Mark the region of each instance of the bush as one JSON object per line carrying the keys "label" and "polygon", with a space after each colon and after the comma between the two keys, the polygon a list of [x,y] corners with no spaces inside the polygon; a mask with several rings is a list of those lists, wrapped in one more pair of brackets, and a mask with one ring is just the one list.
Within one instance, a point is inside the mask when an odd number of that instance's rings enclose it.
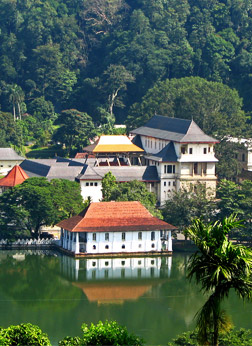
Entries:
{"label": "bush", "polygon": [[14,326],[12,325],[5,329],[3,328],[0,329],[0,345],[13,346],[50,346],[51,344],[48,338],[47,334],[43,333],[38,326],[28,323],[26,324],[22,324]]}
{"label": "bush", "polygon": [[[228,332],[224,334],[220,334],[218,346],[251,346],[252,344],[252,330],[250,330],[242,329],[238,330],[233,329]],[[174,338],[172,342],[168,343],[168,346],[199,346],[198,342],[197,341],[197,333],[194,331],[189,331],[179,335],[175,340]]]}
{"label": "bush", "polygon": [[120,326],[117,322],[113,321],[108,321],[102,322],[100,320],[96,326],[92,322],[89,328],[87,324],[83,324],[82,327],[83,334],[82,338],[74,337],[67,337],[59,342],[59,346],[95,346],[110,345],[119,346],[123,345],[124,346],[142,346],[144,342],[142,339],[133,334],[129,334],[126,327]]}

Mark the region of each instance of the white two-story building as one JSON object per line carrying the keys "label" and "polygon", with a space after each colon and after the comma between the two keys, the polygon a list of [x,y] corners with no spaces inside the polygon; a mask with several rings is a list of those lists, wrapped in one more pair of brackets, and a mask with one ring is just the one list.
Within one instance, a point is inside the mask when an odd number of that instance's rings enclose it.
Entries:
{"label": "white two-story building", "polygon": [[155,165],[160,179],[158,198],[161,205],[172,196],[173,191],[177,191],[182,188],[188,189],[200,183],[205,185],[209,194],[215,195],[216,185],[215,165],[217,161],[214,152],[214,144],[219,143],[216,139],[209,136],[204,133],[193,120],[177,119],[156,115],[144,125],[132,131],[131,134],[135,136],[133,141],[143,148],[146,153],[144,160],[146,165]]}

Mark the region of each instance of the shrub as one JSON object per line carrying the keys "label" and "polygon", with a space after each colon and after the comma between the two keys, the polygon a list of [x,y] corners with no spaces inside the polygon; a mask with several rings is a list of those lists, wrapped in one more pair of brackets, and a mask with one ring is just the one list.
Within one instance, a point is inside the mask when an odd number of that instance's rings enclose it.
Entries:
{"label": "shrub", "polygon": [[[241,329],[237,330],[233,329],[228,332],[224,334],[220,334],[218,346],[251,346],[252,344],[252,330]],[[197,335],[196,331],[188,331],[176,337],[172,342],[168,343],[168,346],[199,346],[198,342],[197,341]]]}
{"label": "shrub", "polygon": [[109,345],[120,346],[142,346],[144,342],[142,339],[133,334],[129,334],[126,327],[121,326],[115,321],[107,321],[103,322],[99,321],[97,325],[91,323],[90,327],[86,324],[82,325],[83,336],[81,338],[75,337],[67,337],[59,342],[59,346],[95,346]]}
{"label": "shrub", "polygon": [[0,329],[0,345],[22,346],[50,346],[51,344],[48,338],[47,334],[43,333],[38,326],[28,323],[26,324],[22,324],[14,326],[12,325],[5,329],[3,328]]}

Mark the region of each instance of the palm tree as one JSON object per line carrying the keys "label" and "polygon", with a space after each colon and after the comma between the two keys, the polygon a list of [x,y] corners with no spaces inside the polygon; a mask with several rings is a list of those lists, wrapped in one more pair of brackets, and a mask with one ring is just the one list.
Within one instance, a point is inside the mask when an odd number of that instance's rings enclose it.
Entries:
{"label": "palm tree", "polygon": [[200,219],[196,219],[188,230],[189,236],[194,242],[198,248],[198,251],[190,257],[188,267],[188,277],[190,280],[195,276],[197,283],[201,283],[203,292],[210,293],[209,298],[197,314],[198,339],[201,344],[217,346],[220,331],[229,325],[224,311],[221,310],[221,303],[225,297],[227,297],[231,288],[243,299],[252,298],[252,251],[248,248],[240,245],[234,244],[228,240],[227,235],[231,229],[241,227],[240,221],[237,220],[236,216],[232,215],[221,222],[219,221],[213,223],[204,224]]}
{"label": "palm tree", "polygon": [[20,121],[21,119],[21,105],[24,100],[24,93],[21,87],[15,84],[13,85],[11,85],[9,89],[9,100],[12,104],[14,121],[16,120],[16,105],[18,109],[18,114]]}

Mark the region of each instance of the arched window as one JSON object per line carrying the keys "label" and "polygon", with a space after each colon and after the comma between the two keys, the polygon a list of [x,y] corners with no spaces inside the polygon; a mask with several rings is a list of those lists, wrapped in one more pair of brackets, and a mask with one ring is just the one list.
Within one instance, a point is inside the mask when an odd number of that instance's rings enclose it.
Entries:
{"label": "arched window", "polygon": [[93,249],[95,250],[96,249],[96,245],[93,245]]}

